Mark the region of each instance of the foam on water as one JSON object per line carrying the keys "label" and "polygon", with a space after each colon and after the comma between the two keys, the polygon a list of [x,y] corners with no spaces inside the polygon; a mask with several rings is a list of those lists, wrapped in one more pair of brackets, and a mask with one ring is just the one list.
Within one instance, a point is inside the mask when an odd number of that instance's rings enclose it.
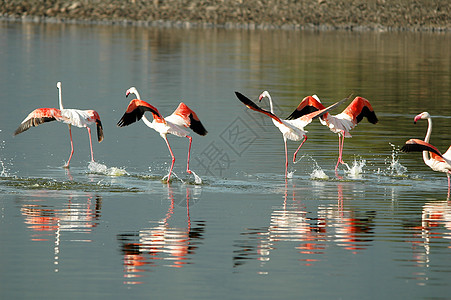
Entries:
{"label": "foam on water", "polygon": [[314,180],[328,180],[329,178],[329,177],[319,166],[317,169],[316,167],[310,175],[310,178]]}
{"label": "foam on water", "polygon": [[113,167],[108,168],[107,166],[97,162],[90,162],[88,166],[89,171],[93,173],[104,174],[102,175],[113,176],[122,176],[129,175],[127,171],[124,169]]}
{"label": "foam on water", "polygon": [[300,157],[301,158],[294,163],[298,163],[299,162],[304,158],[310,159],[313,163],[313,169],[310,175],[310,178],[314,180],[327,180],[330,178],[329,177],[322,169],[314,158],[309,155],[304,155]]}
{"label": "foam on water", "polygon": [[[169,182],[175,180],[173,179],[177,179],[179,180],[183,183],[185,182],[179,177],[177,175],[173,170],[171,174],[171,180],[170,178]],[[164,176],[161,180],[164,182],[168,182],[168,180],[169,172],[168,174]]]}
{"label": "foam on water", "polygon": [[191,170],[191,171],[195,178],[195,184],[202,184],[202,180],[195,172]]}
{"label": "foam on water", "polygon": [[347,166],[349,170],[345,171],[348,176],[355,179],[359,179],[362,178],[362,173],[364,173],[364,170],[363,170],[366,164],[366,160],[359,160],[361,161],[354,160],[352,167]]}

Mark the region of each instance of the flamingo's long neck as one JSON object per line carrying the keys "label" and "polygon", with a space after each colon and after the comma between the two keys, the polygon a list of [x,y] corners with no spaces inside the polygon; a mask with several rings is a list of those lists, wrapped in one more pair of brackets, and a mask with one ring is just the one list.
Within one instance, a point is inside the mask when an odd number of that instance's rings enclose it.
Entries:
{"label": "flamingo's long neck", "polygon": [[[270,96],[268,92],[267,97],[269,101],[270,109],[271,113],[275,114],[274,113],[273,104],[271,96]],[[273,123],[275,126],[279,126],[280,123],[279,123],[273,119],[271,119]]]}
{"label": "flamingo's long neck", "polygon": [[[152,122],[148,119],[147,118],[144,113],[142,119],[143,121],[148,127],[153,128],[153,126]],[[133,91],[133,93],[136,95],[137,99],[142,100],[139,93],[135,88]]]}
{"label": "flamingo's long neck", "polygon": [[[424,141],[428,143],[429,143],[430,138],[432,130],[432,121],[430,117],[427,118],[428,122],[428,127],[426,135]],[[423,151],[423,159],[425,163],[430,160],[429,153],[428,151]]]}
{"label": "flamingo's long neck", "polygon": [[62,94],[61,87],[59,84],[58,86],[59,102],[60,111],[61,110],[65,109],[63,108],[62,99]]}
{"label": "flamingo's long neck", "polygon": [[269,103],[270,105],[270,109],[271,113],[273,113],[274,115],[273,104],[272,99],[270,95],[268,94]]}
{"label": "flamingo's long neck", "polygon": [[428,122],[428,127],[426,135],[424,141],[428,143],[429,143],[430,138],[432,130],[432,121],[430,117],[427,118]]}

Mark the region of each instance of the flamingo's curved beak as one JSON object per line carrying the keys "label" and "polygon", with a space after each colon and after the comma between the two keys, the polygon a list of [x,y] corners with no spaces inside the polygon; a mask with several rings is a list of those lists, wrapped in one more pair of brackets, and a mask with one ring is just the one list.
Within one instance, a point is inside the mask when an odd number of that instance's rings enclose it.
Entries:
{"label": "flamingo's curved beak", "polygon": [[414,120],[414,124],[416,124],[416,123],[420,118],[421,120],[421,114],[416,116],[415,116]]}
{"label": "flamingo's curved beak", "polygon": [[127,98],[130,94],[130,91],[128,89],[126,92],[126,96]]}

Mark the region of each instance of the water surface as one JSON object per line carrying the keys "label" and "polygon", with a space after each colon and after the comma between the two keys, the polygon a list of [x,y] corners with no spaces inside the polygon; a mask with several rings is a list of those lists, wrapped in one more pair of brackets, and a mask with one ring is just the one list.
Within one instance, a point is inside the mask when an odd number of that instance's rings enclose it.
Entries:
{"label": "water surface", "polygon": [[[1,257],[0,289],[2,298],[30,298],[38,295],[51,298],[111,298],[138,297],[200,299],[392,298],[441,299],[449,298],[451,271],[451,205],[447,196],[446,175],[432,171],[422,163],[421,154],[403,154],[398,151],[407,139],[424,137],[426,120],[413,124],[414,115],[427,110],[435,117],[431,142],[444,152],[449,145],[447,134],[451,127],[450,34],[380,33],[155,29],[138,27],[0,23],[0,80],[3,108],[0,112],[0,221]],[[353,138],[345,140],[344,159],[352,170],[340,165],[338,178],[333,172],[338,154],[337,136],[316,122],[308,126],[309,136],[295,163],[289,163],[290,179],[284,181],[283,137],[268,118],[247,109],[233,95],[237,90],[256,100],[263,89],[271,92],[279,115],[286,118],[305,95],[318,94],[327,105],[352,93],[369,99],[381,121],[376,125],[363,121],[352,132]],[[161,180],[168,172],[171,157],[163,140],[141,122],[121,129],[115,126],[129,104],[124,91],[135,85],[143,98],[157,107],[163,115],[169,115],[182,100],[196,112],[209,132],[206,138],[193,134],[191,169],[202,179],[202,185],[185,172],[188,139],[168,137],[176,157],[175,178],[169,185]],[[29,112],[38,107],[58,107],[56,81],[62,81],[63,102],[67,108],[94,109],[100,113],[106,139],[100,144],[93,138],[95,163],[91,163],[86,129],[72,128],[75,150],[70,169],[62,169],[70,150],[67,125],[51,122],[13,137],[12,133]],[[299,144],[289,141],[290,154]]]}

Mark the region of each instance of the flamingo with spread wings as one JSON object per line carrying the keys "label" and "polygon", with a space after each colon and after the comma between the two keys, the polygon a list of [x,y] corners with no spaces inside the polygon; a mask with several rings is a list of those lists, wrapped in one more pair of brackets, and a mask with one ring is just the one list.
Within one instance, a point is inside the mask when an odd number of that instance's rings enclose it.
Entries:
{"label": "flamingo with spread wings", "polygon": [[307,131],[303,128],[306,126],[314,119],[320,117],[325,114],[330,110],[336,107],[348,99],[346,98],[326,108],[309,113],[307,113],[292,120],[284,120],[275,115],[274,113],[272,100],[269,92],[265,91],[259,96],[259,102],[264,98],[268,98],[270,106],[270,111],[261,108],[251,100],[239,92],[235,92],[238,99],[250,109],[264,114],[270,117],[273,123],[281,132],[283,136],[285,148],[285,178],[287,178],[288,172],[287,140],[299,141],[302,140],[293,157],[294,162],[297,153],[307,139]]}
{"label": "flamingo with spread wings", "polygon": [[450,194],[451,182],[450,176],[451,174],[451,145],[447,151],[443,154],[435,147],[429,143],[430,138],[432,130],[432,122],[430,114],[427,112],[423,112],[414,117],[414,123],[421,119],[425,119],[428,120],[428,127],[426,135],[424,141],[417,139],[409,139],[401,149],[404,152],[422,152],[423,156],[424,163],[432,169],[432,170],[446,173],[448,180],[448,198]]}
{"label": "flamingo with spread wings", "polygon": [[[135,87],[131,87],[126,92],[126,98],[131,94],[135,94],[138,99],[131,100],[124,114],[117,124],[120,127],[124,127],[142,119],[145,124],[149,127],[160,133],[160,135],[165,141],[172,158],[172,163],[166,180],[169,182],[175,161],[175,157],[173,153],[167,138],[167,134],[171,134],[180,137],[185,137],[189,139],[189,144],[187,160],[187,173],[191,174],[192,172],[189,167],[192,138],[189,133],[185,128],[189,128],[199,135],[204,136],[207,134],[207,130],[206,130],[194,111],[193,111],[185,104],[181,102],[174,112],[170,115],[164,118],[155,107],[145,101],[141,100],[139,93]],[[148,120],[144,113],[148,111],[148,112],[152,113],[153,121]]]}
{"label": "flamingo with spread wings", "polygon": [[14,133],[15,136],[27,130],[32,127],[35,127],[46,122],[57,121],[68,124],[71,144],[71,152],[68,160],[64,167],[68,168],[74,152],[74,149],[71,130],[71,125],[83,128],[87,128],[89,138],[91,154],[91,161],[94,162],[91,137],[91,130],[89,126],[96,123],[97,128],[98,142],[100,143],[103,139],[103,130],[101,121],[99,115],[96,111],[92,110],[64,109],[62,102],[61,82],[57,82],[57,86],[59,98],[59,109],[55,108],[38,108],[31,112],[21,123]]}
{"label": "flamingo with spread wings", "polygon": [[[352,137],[350,132],[365,116],[370,123],[375,124],[379,121],[370,103],[367,99],[360,97],[355,97],[353,101],[338,115],[333,115],[326,113],[320,117],[320,121],[323,125],[327,126],[333,133],[337,133],[339,138],[339,155],[337,163],[335,167],[335,171],[337,174],[338,164],[346,164],[343,162],[342,155],[344,142],[344,138],[348,138]],[[314,95],[315,96],[306,98],[299,104],[297,108],[287,119],[292,120],[298,118],[308,112],[324,109],[324,105],[320,101],[318,97]]]}

